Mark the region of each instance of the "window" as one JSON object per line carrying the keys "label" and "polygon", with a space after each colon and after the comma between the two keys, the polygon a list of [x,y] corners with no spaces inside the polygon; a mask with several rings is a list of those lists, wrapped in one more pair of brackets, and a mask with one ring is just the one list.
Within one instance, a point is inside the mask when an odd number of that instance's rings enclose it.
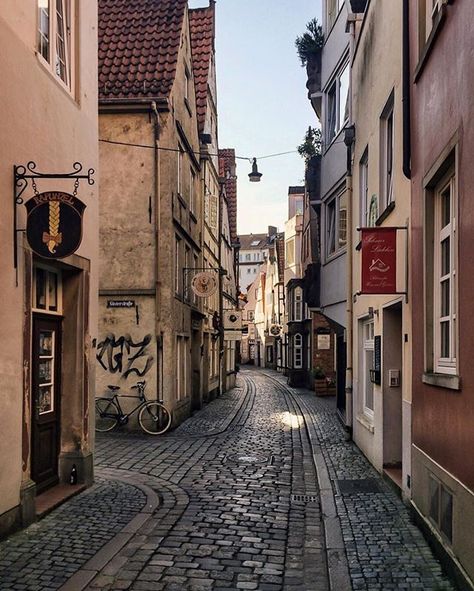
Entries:
{"label": "window", "polygon": [[394,201],[393,184],[394,134],[394,98],[393,93],[384,109],[380,123],[380,141],[381,147],[380,151],[381,157],[381,183],[380,192],[382,199],[383,210]]}
{"label": "window", "polygon": [[298,287],[294,289],[294,321],[303,321],[303,307],[302,288]]}
{"label": "window", "polygon": [[361,227],[368,227],[372,225],[369,217],[370,206],[368,188],[368,149],[366,149],[359,165],[360,191],[360,219]]}
{"label": "window", "polygon": [[252,269],[250,267],[248,268],[247,269],[247,274],[251,274]]}
{"label": "window", "polygon": [[336,252],[345,246],[347,241],[347,196],[345,191],[342,192],[326,204],[326,210],[327,255],[330,255]]}
{"label": "window", "polygon": [[49,69],[53,72],[70,91],[74,93],[74,26],[75,0],[37,0],[38,12],[38,31],[37,52]]}
{"label": "window", "polygon": [[181,240],[177,235],[175,238],[175,293],[179,295],[181,291],[181,271],[182,273],[180,262]]}
{"label": "window", "polygon": [[[193,268],[196,269],[198,268],[198,256],[195,254],[193,254]],[[197,306],[197,297],[193,290],[192,292],[192,301],[193,305]]]}
{"label": "window", "polygon": [[294,348],[293,346],[294,360],[294,369],[301,369],[303,365],[303,338],[301,334],[295,334],[293,338],[293,342]]}
{"label": "window", "polygon": [[246,254],[245,256],[245,260],[248,261],[252,260],[251,259],[251,254]]}
{"label": "window", "polygon": [[188,103],[190,99],[190,74],[188,69],[186,65],[184,73],[185,74],[184,89],[184,99],[186,103]]}
{"label": "window", "polygon": [[361,324],[362,332],[362,377],[361,381],[363,398],[363,412],[371,418],[373,418],[374,413],[374,385],[371,380],[371,372],[374,368],[374,320],[369,320]]}
{"label": "window", "polygon": [[340,10],[344,4],[344,0],[326,0],[327,27],[328,31],[331,28],[337,19]]}
{"label": "window", "polygon": [[435,372],[456,374],[456,360],[457,356],[456,337],[456,323],[457,319],[456,308],[457,297],[456,282],[456,260],[455,211],[456,207],[455,190],[455,177],[453,173],[438,185],[434,192],[434,245],[433,262],[434,276],[433,297],[434,319],[434,342]]}
{"label": "window", "polygon": [[326,103],[327,107],[326,128],[326,140],[328,145],[344,126],[349,117],[349,63],[346,64],[337,75],[328,90]]}
{"label": "window", "polygon": [[453,494],[436,478],[430,474],[429,479],[429,490],[430,496],[429,517],[435,526],[449,542],[452,542],[453,508]]}
{"label": "window", "polygon": [[194,214],[195,208],[195,195],[194,190],[195,180],[196,176],[193,169],[191,167],[190,170],[190,178],[189,199],[189,204],[190,212]]}
{"label": "window", "polygon": [[251,242],[251,246],[254,247],[255,247],[259,245],[261,241],[259,240],[255,240]]}
{"label": "window", "polygon": [[303,198],[295,200],[295,215],[302,215],[303,213]]}
{"label": "window", "polygon": [[59,271],[49,269],[45,267],[35,266],[33,272],[33,309],[53,313],[62,313],[62,285],[61,276]]}
{"label": "window", "polygon": [[260,259],[260,253],[254,253],[254,259],[255,261],[259,261]]}
{"label": "window", "polygon": [[295,240],[294,238],[287,240],[286,247],[286,266],[288,267],[295,264]]}
{"label": "window", "polygon": [[177,189],[178,195],[183,195],[183,184],[182,180],[183,172],[183,167],[184,151],[181,145],[178,143],[177,162]]}
{"label": "window", "polygon": [[184,266],[186,270],[185,273],[184,296],[185,301],[189,301],[190,297],[190,282],[191,278],[190,269],[190,263],[191,259],[190,254],[190,249],[186,244],[185,249],[185,255]]}
{"label": "window", "polygon": [[177,336],[176,343],[176,394],[177,402],[189,396],[188,389],[189,384],[188,375],[188,369],[190,365],[189,360],[189,338],[184,336]]}

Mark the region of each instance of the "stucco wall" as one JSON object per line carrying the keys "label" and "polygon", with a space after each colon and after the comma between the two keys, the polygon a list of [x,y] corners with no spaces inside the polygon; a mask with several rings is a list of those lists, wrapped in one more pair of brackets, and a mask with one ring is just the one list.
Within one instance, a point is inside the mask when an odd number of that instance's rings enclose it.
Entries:
{"label": "stucco wall", "polygon": [[[97,3],[93,0],[81,7],[78,35],[79,70],[77,94],[73,98],[40,62],[36,54],[36,23],[37,3],[33,0],[18,1],[4,0],[0,17],[0,76],[4,82],[0,98],[1,117],[0,136],[3,157],[0,161],[0,195],[2,215],[0,219],[0,246],[3,254],[0,261],[0,272],[3,302],[1,320],[4,349],[0,361],[0,389],[3,401],[2,428],[0,442],[0,515],[18,505],[23,465],[26,479],[29,459],[28,451],[31,434],[29,427],[29,406],[26,415],[22,458],[22,419],[23,377],[28,375],[29,359],[22,359],[25,285],[22,249],[27,248],[20,236],[18,286],[16,284],[13,265],[12,210],[12,170],[14,164],[25,164],[32,159],[41,172],[70,172],[75,161],[80,161],[85,169],[97,167],[97,15]],[[84,217],[84,231],[82,244],[77,254],[92,261],[90,281],[89,328],[87,339],[90,352],[90,339],[96,336],[98,270],[96,264],[98,225],[97,184],[91,187],[84,180],[80,186],[78,196],[87,206]],[[39,190],[61,189],[72,193],[72,181],[38,181]],[[19,228],[25,227],[25,208],[21,205],[17,209]],[[25,199],[32,197],[31,186],[24,194]]]}
{"label": "stucco wall", "polygon": [[[393,191],[395,207],[382,226],[407,227],[410,215],[410,182],[403,176],[402,165],[402,47],[402,7],[400,3],[388,2],[372,2],[369,7],[354,56],[352,74],[352,110],[356,131],[356,140],[353,159],[353,184],[352,249],[353,279],[352,292],[357,293],[361,288],[361,251],[355,249],[361,238],[357,228],[366,224],[362,217],[360,165],[364,153],[368,148],[368,199],[375,194],[379,201],[379,214],[383,211],[381,192],[382,181],[381,115],[393,90],[394,96],[394,134]],[[405,452],[398,459],[404,458],[403,487],[408,491],[406,484],[410,469],[406,451],[410,446],[410,434],[402,415],[407,413],[411,397],[411,312],[405,298],[395,295],[382,296],[359,295],[354,303],[354,359],[352,364],[354,383],[354,439],[371,461],[380,470],[394,460],[394,449],[398,444],[402,434],[402,423],[405,423],[403,442]],[[399,362],[398,354],[390,356],[388,350],[383,353],[382,386],[374,385],[374,419],[364,417],[361,368],[362,338],[360,334],[361,320],[368,317],[370,307],[374,310],[375,335],[382,335],[383,348],[401,349],[402,367],[395,367]],[[397,233],[397,291],[406,291],[407,233],[402,230]],[[389,325],[385,324],[387,334],[384,333],[384,320],[393,308],[385,308],[401,301],[401,335],[395,331],[390,335]],[[393,369],[402,369],[401,393],[388,386],[387,364]],[[400,431],[393,439],[388,435],[391,429]],[[396,392],[400,395],[399,405],[394,403]],[[391,404],[392,412],[386,410]]]}

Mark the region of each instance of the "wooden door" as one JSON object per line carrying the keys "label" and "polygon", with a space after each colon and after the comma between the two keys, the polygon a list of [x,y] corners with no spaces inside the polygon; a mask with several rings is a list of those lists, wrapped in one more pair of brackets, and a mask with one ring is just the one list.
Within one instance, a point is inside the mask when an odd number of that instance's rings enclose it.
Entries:
{"label": "wooden door", "polygon": [[35,316],[33,324],[32,373],[32,456],[31,473],[32,479],[36,484],[38,493],[58,483],[58,462],[60,438],[60,403],[61,381],[61,330],[62,318]]}

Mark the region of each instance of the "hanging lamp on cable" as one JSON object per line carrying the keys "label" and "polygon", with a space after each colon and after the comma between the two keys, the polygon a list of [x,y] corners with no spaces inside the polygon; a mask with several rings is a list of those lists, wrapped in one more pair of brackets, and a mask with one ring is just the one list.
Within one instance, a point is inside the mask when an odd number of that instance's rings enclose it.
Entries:
{"label": "hanging lamp on cable", "polygon": [[253,157],[252,168],[252,172],[248,174],[250,182],[260,182],[261,178],[263,175],[258,170],[257,163],[257,159]]}

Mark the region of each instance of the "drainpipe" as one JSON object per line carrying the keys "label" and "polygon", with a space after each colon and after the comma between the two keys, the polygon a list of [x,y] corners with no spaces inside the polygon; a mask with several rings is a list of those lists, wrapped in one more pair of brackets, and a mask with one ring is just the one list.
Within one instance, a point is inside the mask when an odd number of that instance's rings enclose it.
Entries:
{"label": "drainpipe", "polygon": [[155,215],[155,265],[154,272],[155,294],[155,332],[159,359],[158,366],[160,373],[157,386],[158,391],[157,395],[158,399],[162,399],[164,390],[163,389],[164,378],[163,373],[164,364],[163,359],[164,352],[163,345],[163,334],[160,330],[161,312],[161,298],[160,249],[159,242],[161,234],[161,211],[160,188],[160,181],[159,168],[160,164],[159,143],[160,125],[158,112],[156,102],[152,101],[150,105],[154,118],[153,132],[154,134],[154,173],[153,180]]}
{"label": "drainpipe", "polygon": [[410,79],[410,49],[409,26],[409,0],[403,0],[403,74],[402,72],[403,82],[402,100],[403,106],[403,173],[407,179],[411,179],[411,122]]}
{"label": "drainpipe", "polygon": [[219,394],[222,394],[224,372],[226,372],[225,361],[225,349],[223,317],[223,277],[224,271],[222,267],[222,216],[223,184],[220,180],[219,185],[218,218],[218,282],[219,304],[219,361],[220,365],[219,372]]}

